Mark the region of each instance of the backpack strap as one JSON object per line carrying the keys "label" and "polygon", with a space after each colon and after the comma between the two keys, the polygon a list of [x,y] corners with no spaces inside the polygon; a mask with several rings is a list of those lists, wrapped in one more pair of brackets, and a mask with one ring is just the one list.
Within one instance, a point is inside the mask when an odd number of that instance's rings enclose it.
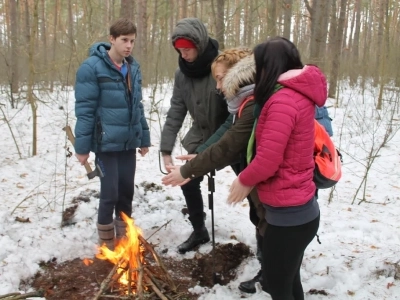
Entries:
{"label": "backpack strap", "polygon": [[242,103],[241,104],[239,108],[238,115],[239,119],[241,116],[241,114],[245,106],[248,102],[253,100],[254,99],[254,95],[249,95],[251,96],[246,97]]}

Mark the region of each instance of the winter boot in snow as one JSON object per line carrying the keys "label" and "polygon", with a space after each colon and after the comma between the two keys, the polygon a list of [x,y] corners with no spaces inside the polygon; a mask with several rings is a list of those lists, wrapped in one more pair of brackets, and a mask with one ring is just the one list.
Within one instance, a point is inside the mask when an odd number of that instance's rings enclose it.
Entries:
{"label": "winter boot in snow", "polygon": [[189,237],[185,242],[178,246],[178,249],[179,253],[183,254],[194,249],[196,246],[209,242],[210,240],[209,234],[205,226],[204,226],[197,230],[194,230]]}
{"label": "winter boot in snow", "polygon": [[117,243],[124,237],[126,237],[126,231],[127,225],[123,220],[116,218],[115,220],[114,218],[115,229],[116,239],[116,243]]}
{"label": "winter boot in snow", "polygon": [[97,228],[99,240],[98,241],[100,246],[101,246],[106,243],[107,248],[111,250],[114,250],[115,237],[114,230],[114,222],[111,223],[106,225],[102,225],[97,223]]}
{"label": "winter boot in snow", "polygon": [[[252,294],[256,293],[256,288],[255,286],[257,282],[263,283],[262,282],[262,269],[261,269],[254,278],[251,279],[240,283],[238,288],[243,292]],[[257,250],[256,256],[261,265],[262,267],[262,247],[263,237],[256,230]]]}

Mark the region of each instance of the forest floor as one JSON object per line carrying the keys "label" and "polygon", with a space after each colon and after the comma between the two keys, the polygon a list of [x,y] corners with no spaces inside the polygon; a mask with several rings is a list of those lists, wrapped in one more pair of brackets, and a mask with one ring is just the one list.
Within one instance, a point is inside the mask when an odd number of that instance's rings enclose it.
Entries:
{"label": "forest floor", "polygon": [[[197,299],[198,295],[190,293],[189,289],[199,285],[203,287],[211,287],[215,284],[225,285],[235,278],[237,267],[248,257],[253,255],[250,251],[249,247],[242,243],[234,244],[215,245],[215,254],[213,257],[212,253],[195,255],[194,259],[172,260],[174,259],[160,257],[165,267],[168,271],[178,289],[174,292],[168,289],[164,291],[169,299],[192,300]],[[95,298],[100,288],[101,284],[114,267],[110,262],[94,258],[92,264],[86,266],[81,259],[76,259],[59,263],[55,260],[41,263],[42,271],[36,274],[35,278],[30,282],[25,283],[37,290],[42,289],[47,300],[90,300]],[[109,297],[100,297],[97,299],[109,299],[121,296],[114,292],[108,291],[106,293]],[[159,299],[159,296],[148,294],[148,299]]]}

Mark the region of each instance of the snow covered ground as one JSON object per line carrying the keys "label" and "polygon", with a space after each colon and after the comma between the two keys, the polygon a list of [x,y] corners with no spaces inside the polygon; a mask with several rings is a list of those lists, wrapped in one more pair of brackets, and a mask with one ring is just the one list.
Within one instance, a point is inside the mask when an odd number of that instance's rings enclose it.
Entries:
{"label": "snow covered ground", "polygon": [[[321,223],[319,233],[321,244],[314,240],[307,248],[301,272],[305,293],[312,289],[327,291],[327,296],[306,294],[306,300],[323,299],[400,299],[400,179],[400,135],[397,131],[399,116],[394,103],[399,101],[399,93],[388,92],[385,96],[384,108],[379,116],[374,109],[373,101],[377,98],[375,92],[346,88],[340,94],[340,108],[333,108],[333,101],[328,104],[334,127],[334,139],[344,155],[343,178],[334,191],[326,190],[320,192]],[[21,280],[27,280],[40,270],[39,263],[56,257],[58,262],[76,258],[92,257],[96,252],[96,223],[97,209],[95,201],[80,204],[74,220],[75,226],[60,227],[62,211],[71,204],[71,199],[87,189],[99,190],[99,182],[97,178],[90,181],[86,178],[84,168],[79,165],[75,157],[66,158],[66,146],[73,152],[62,128],[68,123],[74,128],[74,96],[72,91],[59,91],[49,95],[42,95],[38,110],[38,155],[32,158],[29,154],[32,148],[32,116],[28,105],[21,105],[16,109],[10,108],[5,94],[0,96],[0,137],[0,202],[0,295],[19,291]],[[194,257],[193,251],[181,256],[174,250],[176,245],[188,236],[191,228],[180,211],[184,203],[180,188],[164,187],[159,191],[144,191],[142,184],[146,182],[161,185],[162,175],[158,163],[158,148],[160,129],[169,101],[171,89],[163,85],[151,99],[150,88],[145,90],[145,107],[149,112],[152,101],[159,111],[151,116],[152,139],[153,147],[145,158],[138,156],[133,216],[145,237],[151,235],[155,229],[171,220],[170,224],[151,237],[150,242],[159,244],[160,249],[169,248],[167,255],[177,259]],[[216,241],[220,243],[237,242],[229,237],[235,235],[239,241],[248,244],[255,251],[254,229],[248,218],[248,205],[246,201],[234,207],[227,205],[226,200],[230,183],[234,178],[234,174],[228,167],[216,174],[215,211],[215,229]],[[212,289],[197,287],[192,290],[201,300],[222,299],[242,299],[237,287],[239,282],[252,278],[259,269],[258,261],[252,257],[240,266],[237,278],[226,286],[215,285]],[[392,125],[392,139],[376,153],[388,128],[388,124]],[[369,174],[365,191],[363,186],[357,191],[370,163]],[[200,247],[199,252],[208,252],[212,249],[211,244]],[[202,183],[203,192],[207,194],[207,180]],[[261,299],[263,295],[255,294],[248,299]],[[211,217],[206,220],[207,227],[211,229]],[[9,120],[14,138],[4,119]],[[185,153],[177,146],[174,154]],[[30,219],[25,224],[15,218]],[[93,166],[94,155],[89,159]],[[376,157],[371,165],[371,158]]]}

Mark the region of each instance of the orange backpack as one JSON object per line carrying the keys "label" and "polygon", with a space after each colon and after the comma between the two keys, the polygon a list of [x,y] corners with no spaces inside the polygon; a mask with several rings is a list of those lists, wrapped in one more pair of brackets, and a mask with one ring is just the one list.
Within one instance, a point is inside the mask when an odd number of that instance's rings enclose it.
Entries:
{"label": "orange backpack", "polygon": [[340,179],[342,174],[341,170],[342,156],[335,146],[329,135],[323,126],[315,119],[315,133],[314,156],[315,165],[314,174],[313,180],[316,185],[317,189],[325,189],[333,187]]}

